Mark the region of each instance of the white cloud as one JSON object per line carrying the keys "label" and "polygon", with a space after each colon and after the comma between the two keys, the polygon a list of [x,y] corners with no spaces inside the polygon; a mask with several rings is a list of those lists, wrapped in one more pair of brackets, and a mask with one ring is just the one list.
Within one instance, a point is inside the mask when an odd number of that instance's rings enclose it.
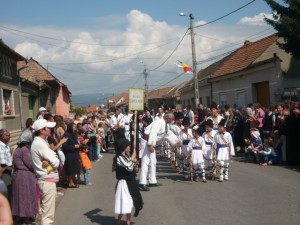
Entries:
{"label": "white cloud", "polygon": [[272,14],[263,13],[259,13],[261,14],[256,15],[253,17],[243,17],[239,22],[239,24],[251,25],[260,26],[266,26],[267,24],[264,19],[264,18],[273,19],[273,18]]}
{"label": "white cloud", "polygon": [[[3,36],[3,40],[21,54],[35,59],[45,67],[49,66],[50,72],[67,85],[73,94],[104,92],[117,94],[127,90],[133,85],[143,87],[144,83],[143,72],[145,64],[149,72],[148,81],[150,90],[171,80],[180,73],[174,64],[178,59],[192,66],[190,34],[186,35],[176,50],[174,50],[184,35],[188,27],[172,26],[164,22],[156,21],[150,16],[137,10],[133,10],[128,13],[123,22],[125,26],[117,28],[119,26],[105,27],[99,25],[99,29],[92,29],[88,30],[79,28],[53,27],[23,27],[6,25],[17,30],[38,35],[32,36],[27,35],[30,39],[8,33]],[[246,37],[265,30],[265,27],[255,26],[247,27],[240,25],[219,25],[211,24],[200,28],[195,28],[195,40],[197,61],[202,61],[241,46]],[[192,77],[190,76],[182,76],[174,82],[169,85],[177,84]],[[211,61],[198,65],[198,70],[207,67]],[[194,25],[206,24],[206,21],[195,21]],[[97,18],[98,21],[110,21],[110,18]],[[116,24],[122,24],[121,20]],[[51,37],[50,40],[44,37]],[[160,67],[153,71],[155,67]]]}

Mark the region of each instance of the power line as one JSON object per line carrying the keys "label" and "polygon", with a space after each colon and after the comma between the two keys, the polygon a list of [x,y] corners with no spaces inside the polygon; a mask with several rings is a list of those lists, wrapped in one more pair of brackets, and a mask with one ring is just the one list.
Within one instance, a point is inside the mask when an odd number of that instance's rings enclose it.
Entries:
{"label": "power line", "polygon": [[[59,63],[45,62],[41,62],[41,64],[51,64],[70,65],[80,65],[87,64],[102,63],[116,61],[122,59],[127,59],[132,56],[147,52],[170,44],[176,41],[178,38],[175,39],[169,39],[173,41],[171,41],[164,44],[159,45],[155,47],[138,52],[130,55],[126,55],[121,57],[116,57],[112,59],[107,60],[103,60],[87,62],[77,63],[73,62],[67,63]],[[48,45],[56,47],[63,49],[69,50],[73,51],[78,52],[89,55],[103,56],[107,57],[109,57],[105,55],[93,54],[75,49],[64,47],[58,45],[52,44],[38,40],[22,35],[13,33],[9,31],[5,30],[3,31],[5,31],[28,39],[37,42]],[[0,28],[1,30],[1,25]],[[160,42],[163,43],[165,42]]]}
{"label": "power line", "polygon": [[[218,18],[208,22],[208,23],[201,25],[196,26],[192,27],[195,28],[205,26],[209,24],[213,23],[226,17],[246,7],[256,1],[257,0],[252,0],[252,1],[246,4],[231,12],[226,14],[227,15],[222,16]],[[191,28],[189,28],[183,36],[180,41],[175,48],[171,53],[165,60],[164,62],[163,62],[158,66],[153,69],[150,69],[150,71],[153,71],[159,68],[165,64],[168,60],[174,53],[182,42],[184,37],[185,37],[187,33]]]}
{"label": "power line", "polygon": [[199,25],[192,27],[195,28],[202,27],[215,22],[220,20],[240,10],[255,2],[257,0],[253,0],[244,5],[240,7],[235,10],[234,10],[229,13],[218,18],[208,22],[204,24]]}
{"label": "power line", "polygon": [[172,52],[165,60],[165,61],[155,68],[154,69],[150,69],[150,71],[153,71],[159,68],[165,64],[168,60],[174,53],[177,49],[183,40],[186,35],[188,31],[188,29],[185,34],[183,36],[180,41]]}
{"label": "power line", "polygon": [[58,39],[58,38],[49,37],[41,35],[31,33],[22,31],[20,30],[15,29],[6,27],[4,26],[0,26],[0,28],[2,28],[8,30],[14,31],[19,33],[26,34],[32,36],[48,39],[58,41],[70,43],[82,44],[87,45],[97,46],[108,47],[127,47],[134,46],[132,47],[139,46],[152,45],[154,44],[167,42],[176,40],[179,38],[174,38],[166,40],[160,42],[146,43],[130,45],[119,45],[121,44],[116,45],[112,45],[98,44],[83,42],[79,42],[67,40]]}

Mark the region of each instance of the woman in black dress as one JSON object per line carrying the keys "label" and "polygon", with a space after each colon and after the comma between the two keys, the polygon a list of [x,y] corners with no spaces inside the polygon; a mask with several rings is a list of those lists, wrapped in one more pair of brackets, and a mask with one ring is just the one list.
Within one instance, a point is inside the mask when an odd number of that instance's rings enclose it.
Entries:
{"label": "woman in black dress", "polygon": [[[68,180],[68,186],[69,188],[73,188],[78,187],[79,182],[76,182],[75,175],[81,174],[80,173],[80,169],[81,165],[80,163],[79,148],[79,144],[77,139],[77,135],[74,130],[76,126],[74,123],[70,123],[67,125],[67,129],[63,136],[67,138],[67,141],[62,145],[63,151],[65,155],[65,163],[64,165],[66,173]],[[79,176],[78,179],[79,181]]]}

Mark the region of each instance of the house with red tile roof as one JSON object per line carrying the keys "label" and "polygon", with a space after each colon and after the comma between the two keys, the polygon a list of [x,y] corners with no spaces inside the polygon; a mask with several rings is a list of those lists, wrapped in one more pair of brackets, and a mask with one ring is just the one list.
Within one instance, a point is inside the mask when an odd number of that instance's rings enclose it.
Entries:
{"label": "house with red tile roof", "polygon": [[108,109],[112,109],[116,107],[118,107],[122,109],[123,110],[125,110],[126,106],[127,108],[129,104],[129,93],[127,92],[123,92],[123,93],[109,97],[108,99],[107,97],[107,107]]}
{"label": "house with red tile roof", "polygon": [[21,93],[19,85],[20,81],[18,75],[17,61],[22,60],[26,59],[8,46],[0,38],[0,129],[6,129],[10,131],[11,135],[10,146],[13,147],[16,143],[20,135],[22,126],[22,100]]}
{"label": "house with red tile roof", "polygon": [[[264,105],[274,104],[285,100],[293,95],[299,95],[300,79],[299,73],[300,69],[300,62],[278,47],[276,42],[283,41],[274,34],[254,42],[245,41],[243,46],[239,48],[227,56],[204,69],[198,72],[199,92],[200,97],[199,102],[208,105],[213,101],[221,105],[229,104],[231,105],[236,104],[239,108],[250,103],[258,102]],[[181,89],[182,94],[181,98],[183,102],[193,102],[194,92],[193,80],[190,80],[186,86]]]}
{"label": "house with red tile roof", "polygon": [[28,109],[24,110],[24,117],[30,117],[35,119],[39,107],[44,107],[50,110],[52,114],[60,115],[64,117],[68,117],[70,108],[70,99],[71,93],[66,85],[63,83],[37,61],[31,58],[27,61],[18,61],[18,68],[28,67],[20,72],[20,77],[22,80],[22,86],[29,82],[37,84],[39,89],[37,94],[33,92],[27,96],[30,102]]}
{"label": "house with red tile roof", "polygon": [[171,106],[170,103],[175,103],[172,101],[170,101],[170,96],[167,95],[174,89],[174,86],[170,86],[172,87],[166,87],[155,89],[151,91],[148,92],[147,96],[148,102],[148,106],[149,110],[155,109],[155,112],[158,107],[168,105],[169,107]]}

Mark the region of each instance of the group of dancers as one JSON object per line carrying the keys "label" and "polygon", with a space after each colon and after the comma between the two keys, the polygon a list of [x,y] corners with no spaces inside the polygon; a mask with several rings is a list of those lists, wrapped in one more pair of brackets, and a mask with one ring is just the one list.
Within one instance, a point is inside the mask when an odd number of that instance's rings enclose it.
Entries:
{"label": "group of dancers", "polygon": [[180,113],[175,113],[175,121],[171,128],[178,137],[179,143],[170,150],[167,143],[165,143],[166,155],[178,170],[179,173],[183,175],[185,179],[197,182],[200,181],[206,183],[208,178],[213,180],[217,178],[219,182],[228,181],[229,179],[229,167],[232,157],[235,153],[232,138],[230,133],[226,131],[226,120],[217,114],[212,114],[202,126],[190,123],[189,118],[185,117]]}
{"label": "group of dancers", "polygon": [[[179,173],[183,174],[185,179],[197,182],[200,181],[206,183],[209,176],[212,179],[218,178],[218,182],[229,181],[229,167],[232,157],[235,153],[232,138],[230,133],[226,131],[226,123],[225,119],[218,115],[216,108],[211,108],[212,113],[203,125],[192,124],[189,118],[184,116],[183,112],[171,112],[159,113],[156,117],[147,116],[142,114],[138,115],[135,124],[133,118],[130,126],[131,142],[139,146],[138,148],[134,147],[129,151],[129,142],[125,142],[125,128],[123,137],[116,141],[116,156],[114,161],[118,183],[116,187],[116,198],[115,213],[119,214],[117,221],[118,225],[121,221],[121,214],[127,214],[127,223],[129,224],[131,220],[131,210],[134,205],[136,210],[135,217],[144,205],[141,196],[137,190],[144,191],[148,191],[153,187],[157,187],[163,185],[157,182],[156,173],[157,153],[166,156],[173,162]],[[117,113],[118,128],[123,128],[122,122],[125,126],[126,117]],[[137,167],[140,167],[139,183],[137,183],[133,175]],[[123,205],[125,201],[130,205]],[[127,194],[126,201],[123,199]],[[122,130],[118,129],[118,133]]]}

